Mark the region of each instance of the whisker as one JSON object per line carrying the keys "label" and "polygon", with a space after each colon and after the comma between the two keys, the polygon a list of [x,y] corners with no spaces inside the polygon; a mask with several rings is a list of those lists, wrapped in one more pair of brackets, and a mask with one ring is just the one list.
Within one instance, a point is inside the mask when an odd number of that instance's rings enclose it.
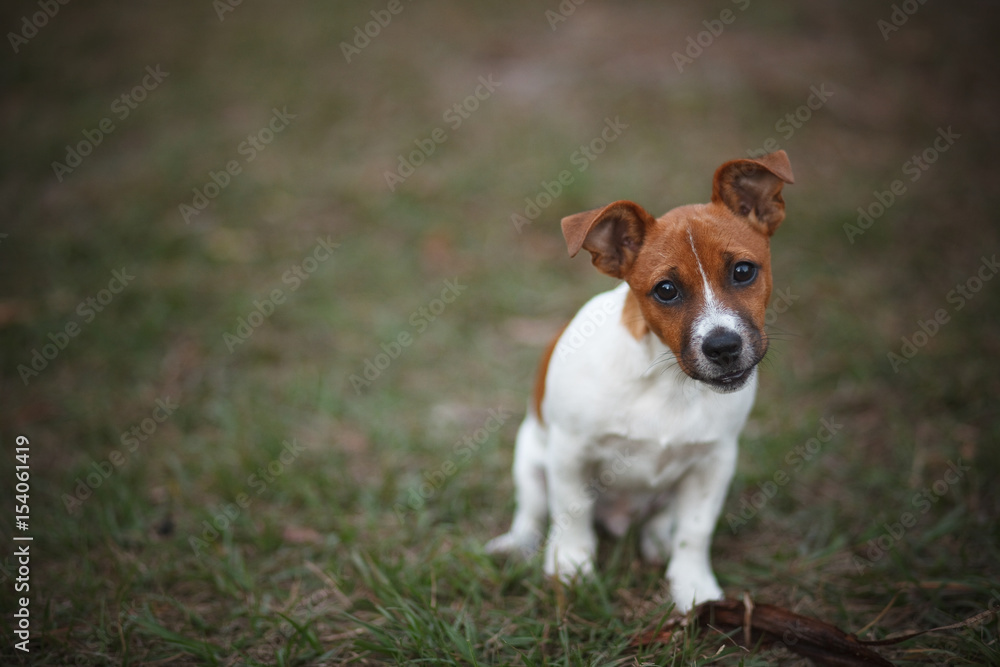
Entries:
{"label": "whisker", "polygon": [[803,334],[793,331],[783,330],[777,329],[779,330],[774,330],[768,331],[766,335],[771,336],[781,336],[794,337],[798,338],[803,336]]}
{"label": "whisker", "polygon": [[661,370],[661,374],[673,366],[678,364],[676,357],[670,352],[665,352],[655,359],[646,370],[647,374],[657,366],[663,364],[664,368]]}

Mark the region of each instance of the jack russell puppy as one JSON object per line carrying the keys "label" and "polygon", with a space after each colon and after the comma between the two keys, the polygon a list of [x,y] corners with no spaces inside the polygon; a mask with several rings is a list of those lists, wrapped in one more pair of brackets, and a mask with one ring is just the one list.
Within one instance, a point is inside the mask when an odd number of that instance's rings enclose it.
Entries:
{"label": "jack russell puppy", "polygon": [[585,248],[597,270],[625,282],[589,301],[550,345],[539,368],[532,402],[517,435],[513,469],[517,508],[510,531],[486,544],[489,553],[529,556],[539,550],[548,518],[543,572],[567,582],[592,573],[597,543],[595,522],[620,537],[633,521],[643,521],[640,546],[643,559],[668,566],[666,572],[676,609],[684,613],[699,603],[724,597],[710,564],[710,541],[735,469],[739,436],[753,404],[757,386],[756,367],[766,354],[765,313],[772,287],[769,239],[786,216],[781,187],[794,179],[786,153],[780,150],[756,159],[739,159],[723,163],[714,174],[711,203],[680,206],[657,219],[632,201],[617,201],[599,209],[568,216],[561,223],[570,257]]}

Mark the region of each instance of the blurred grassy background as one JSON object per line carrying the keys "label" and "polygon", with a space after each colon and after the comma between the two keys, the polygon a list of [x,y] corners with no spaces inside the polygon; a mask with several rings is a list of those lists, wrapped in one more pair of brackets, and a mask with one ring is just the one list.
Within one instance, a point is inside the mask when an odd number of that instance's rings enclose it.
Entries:
{"label": "blurred grassy background", "polygon": [[[564,215],[628,197],[658,214],[676,205],[708,200],[714,167],[773,141],[789,153],[797,183],[784,191],[789,215],[773,242],[775,288],[794,297],[771,326],[774,340],[725,513],[737,516],[779,470],[791,479],[742,525],[720,520],[713,560],[726,592],[786,606],[857,631],[899,596],[871,634],[948,623],[999,602],[998,282],[986,281],[970,298],[948,298],[999,251],[997,12],[988,2],[928,3],[883,38],[894,7],[887,3],[585,3],[553,25],[557,3],[400,3],[401,11],[348,61],[343,45],[389,4],[345,5],[314,2],[227,5],[205,2],[66,5],[2,56],[3,124],[0,249],[0,475],[12,490],[15,435],[31,439],[32,664],[370,664],[414,661],[509,664],[766,663],[790,656],[751,657],[717,637],[637,650],[628,641],[666,609],[660,572],[636,563],[633,544],[608,545],[600,580],[569,599],[543,584],[538,565],[494,563],[480,549],[510,521],[512,442],[543,342],[591,295],[614,284],[582,258],[568,259],[557,222]],[[996,621],[974,629],[915,641],[886,653],[903,664],[984,664],[999,661]],[[887,358],[941,308],[949,319],[897,373]],[[384,176],[439,128],[447,139],[392,191]],[[520,231],[510,220],[565,169],[574,181]],[[844,232],[898,178],[907,190],[859,237]],[[189,222],[180,210],[234,159],[240,170]],[[600,134],[608,118],[628,125],[583,172],[573,154]],[[114,127],[69,174],[53,168],[107,117]],[[4,547],[2,652],[11,654],[14,562]],[[675,58],[728,8],[734,20],[680,71]],[[351,380],[403,333],[411,342],[359,392]],[[906,164],[932,146],[942,127],[960,135],[914,182]],[[17,1],[0,10],[6,32],[20,34],[40,5]],[[276,289],[282,299],[240,345],[229,338]],[[819,434],[823,418],[843,426],[808,459],[793,453]],[[289,115],[288,124],[258,149],[243,144],[271,123],[275,109]],[[75,325],[79,331],[32,376],[32,357]],[[121,97],[150,79],[147,68],[167,73],[124,115]],[[898,540],[883,534],[908,511],[917,519]],[[943,494],[925,510],[918,494],[937,483]],[[481,78],[499,83],[487,98],[471,102]],[[15,532],[12,510],[0,513],[4,542]],[[437,302],[448,281],[461,286],[453,303]],[[448,110],[476,106],[458,126]],[[114,270],[135,276],[117,294]],[[941,483],[959,460],[971,470]],[[802,109],[821,87],[830,99]],[[319,261],[319,239],[338,248]],[[475,452],[458,444],[480,436]]]}

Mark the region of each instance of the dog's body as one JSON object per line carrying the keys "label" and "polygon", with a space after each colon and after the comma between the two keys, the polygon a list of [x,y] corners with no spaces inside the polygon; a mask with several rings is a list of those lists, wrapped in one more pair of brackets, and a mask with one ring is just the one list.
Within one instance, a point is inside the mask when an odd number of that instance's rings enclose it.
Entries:
{"label": "dog's body", "polygon": [[562,225],[571,256],[588,249],[596,268],[626,283],[589,301],[551,345],[541,366],[532,404],[518,432],[513,470],[517,494],[517,511],[510,531],[487,544],[488,552],[530,554],[539,547],[546,518],[550,518],[544,572],[566,579],[591,572],[596,548],[595,519],[616,535],[622,535],[633,520],[644,520],[640,550],[647,561],[670,562],[666,572],[677,609],[684,611],[699,602],[723,597],[708,560],[711,537],[735,468],[738,439],[756,394],[756,365],[768,350],[763,318],[771,289],[769,239],[784,217],[781,184],[792,182],[791,170],[783,150],[756,160],[734,160],[719,167],[714,178],[712,204],[679,206],[657,220],[631,201],[564,218]]}

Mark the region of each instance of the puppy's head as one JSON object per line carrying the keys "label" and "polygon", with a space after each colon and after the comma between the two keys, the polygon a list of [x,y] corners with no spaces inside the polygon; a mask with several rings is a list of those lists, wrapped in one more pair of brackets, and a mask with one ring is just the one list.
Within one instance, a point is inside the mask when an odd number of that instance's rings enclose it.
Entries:
{"label": "puppy's head", "polygon": [[683,372],[721,392],[738,391],[752,376],[753,370],[766,353],[768,344],[764,331],[765,311],[771,291],[769,239],[786,215],[781,192],[784,183],[793,183],[792,171],[784,150],[758,158],[728,161],[715,172],[711,203],[681,206],[656,219],[637,204],[626,200],[564,218],[561,225],[571,257],[582,248],[591,253],[593,263],[601,272],[626,281],[631,289],[625,306],[624,323],[637,339],[651,332],[672,350]]}

